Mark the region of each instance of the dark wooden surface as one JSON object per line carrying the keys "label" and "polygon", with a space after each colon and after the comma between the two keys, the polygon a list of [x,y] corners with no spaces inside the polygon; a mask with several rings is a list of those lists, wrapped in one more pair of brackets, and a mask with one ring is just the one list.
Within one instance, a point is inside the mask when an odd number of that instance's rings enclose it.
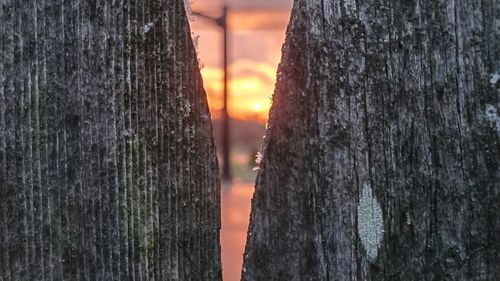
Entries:
{"label": "dark wooden surface", "polygon": [[211,132],[210,116],[182,0],[106,1],[74,1],[44,0],[30,1],[2,0],[0,6],[0,280],[221,280],[220,247],[219,243],[220,211],[218,168]]}
{"label": "dark wooden surface", "polygon": [[494,0],[473,1],[453,0],[379,0],[351,1],[328,0],[318,1],[296,0],[283,51],[263,153],[254,196],[242,277],[243,281],[374,280],[500,280],[500,205],[499,136],[500,132],[498,75],[500,71],[499,20],[500,3]]}

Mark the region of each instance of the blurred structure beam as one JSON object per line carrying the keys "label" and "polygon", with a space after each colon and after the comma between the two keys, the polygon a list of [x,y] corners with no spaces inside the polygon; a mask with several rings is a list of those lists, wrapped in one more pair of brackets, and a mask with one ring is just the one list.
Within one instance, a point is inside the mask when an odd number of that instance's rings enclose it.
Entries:
{"label": "blurred structure beam", "polygon": [[222,9],[222,15],[216,18],[199,12],[193,11],[192,14],[212,22],[222,29],[223,33],[223,68],[224,72],[223,81],[223,98],[222,121],[222,156],[223,160],[222,173],[222,179],[229,180],[233,177],[231,176],[230,153],[230,118],[228,112],[228,23],[228,8],[225,4]]}

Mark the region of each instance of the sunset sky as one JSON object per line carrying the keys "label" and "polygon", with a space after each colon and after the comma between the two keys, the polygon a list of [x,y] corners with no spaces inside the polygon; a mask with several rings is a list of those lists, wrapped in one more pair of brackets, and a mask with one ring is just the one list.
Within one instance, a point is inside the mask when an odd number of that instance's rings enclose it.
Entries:
{"label": "sunset sky", "polygon": [[[229,24],[230,28],[229,39],[229,113],[232,118],[247,120],[254,120],[262,123],[266,123],[276,76],[276,71],[281,55],[281,50],[290,13],[292,0],[265,1],[261,0],[246,1],[240,0],[227,1],[229,8]],[[222,64],[222,31],[212,23],[199,17],[192,17],[191,26],[194,36],[198,38],[198,47],[199,55],[202,65],[202,73],[213,118],[218,118],[222,107],[222,79],[223,75]],[[191,6],[191,10],[217,17],[224,2],[215,0],[194,0]]]}
{"label": "sunset sky", "polygon": [[[281,56],[281,48],[283,43],[292,5],[292,0],[256,0],[250,1],[236,0],[227,2],[230,9],[228,19],[230,28],[229,39],[229,115],[235,119],[255,121],[262,124],[266,123],[272,95],[276,78],[276,72]],[[229,185],[222,188],[221,201],[221,213],[222,223],[221,236],[223,275],[225,281],[236,281],[240,280],[242,261],[250,210],[250,200],[254,190],[252,182],[243,182],[236,177]],[[193,17],[190,23],[194,38],[197,36],[199,57],[202,65],[202,74],[211,112],[213,118],[218,118],[223,104],[222,97],[223,93],[222,46],[222,30],[210,22],[198,17]],[[223,1],[218,0],[194,0],[191,5],[191,10],[215,17],[220,16]],[[233,158],[244,158],[247,160],[240,161],[248,164],[250,156],[255,151],[246,151],[246,153],[233,153]],[[257,139],[248,141],[254,141],[256,146],[262,139],[260,134]],[[246,167],[252,177],[253,173],[250,167]],[[233,137],[238,132],[232,131]]]}

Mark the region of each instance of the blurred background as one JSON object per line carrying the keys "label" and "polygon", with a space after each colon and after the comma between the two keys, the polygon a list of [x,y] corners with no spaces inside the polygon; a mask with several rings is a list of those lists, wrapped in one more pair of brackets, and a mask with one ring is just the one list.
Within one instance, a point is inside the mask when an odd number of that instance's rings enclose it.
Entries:
{"label": "blurred background", "polygon": [[251,198],[253,194],[256,172],[251,170],[255,165],[255,156],[261,147],[276,76],[276,72],[281,56],[281,48],[284,40],[293,0],[191,0],[187,6],[193,38],[197,49],[214,128],[214,138],[216,143],[223,181],[221,198],[222,220],[221,240],[222,252],[223,276],[225,281],[239,281],[249,218]]}

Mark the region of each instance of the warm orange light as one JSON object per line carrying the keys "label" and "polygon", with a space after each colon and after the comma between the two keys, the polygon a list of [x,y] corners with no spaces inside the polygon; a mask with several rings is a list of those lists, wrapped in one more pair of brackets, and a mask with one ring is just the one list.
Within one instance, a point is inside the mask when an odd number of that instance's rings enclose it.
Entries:
{"label": "warm orange light", "polygon": [[[250,1],[240,0],[232,1],[210,0],[193,0],[192,10],[213,17],[221,16],[221,3],[230,3],[228,22],[229,30],[229,79],[228,84],[229,92],[228,109],[230,118],[261,122],[263,125],[267,120],[276,78],[276,70],[281,57],[281,49],[293,0],[264,0]],[[250,208],[250,200],[254,192],[253,183],[247,184],[236,179],[232,183],[230,189],[227,185],[222,189],[221,202],[221,210],[222,224],[221,235],[223,275],[225,281],[235,281],[240,279]],[[211,112],[214,119],[220,118],[223,105],[223,100],[222,39],[222,30],[212,22],[201,17],[195,18],[191,23],[192,30],[199,38],[197,46],[202,64],[206,66],[201,70]],[[232,163],[241,167],[247,166],[251,159],[249,151],[242,153],[234,153],[231,159]],[[236,135],[236,130],[231,133]]]}
{"label": "warm orange light", "polygon": [[[229,73],[228,88],[229,92],[228,103],[228,112],[231,118],[256,121],[262,124],[266,123],[276,77],[276,71],[281,55],[280,49],[283,42],[286,25],[289,17],[289,9],[254,9],[231,7],[229,17]],[[221,66],[222,60],[221,30],[211,22],[200,17],[196,18],[191,22],[194,33],[199,35],[198,48],[201,60],[205,66],[201,70],[211,112],[214,119],[220,118],[223,105],[223,71]],[[211,5],[206,1],[194,1],[192,9],[214,17],[220,15],[220,8],[216,5]],[[284,2],[291,4],[290,0],[280,1],[283,5]]]}
{"label": "warm orange light", "polygon": [[204,86],[207,93],[208,102],[212,117],[212,118],[216,119],[220,117],[223,106],[223,70],[218,68],[209,67],[201,68],[201,72],[204,82]]}
{"label": "warm orange light", "polygon": [[255,102],[251,104],[250,108],[253,112],[257,113],[262,112],[266,110],[266,106],[261,102]]}
{"label": "warm orange light", "polygon": [[[230,75],[229,86],[228,112],[232,118],[247,120],[254,120],[264,124],[267,119],[268,111],[270,107],[270,97],[274,89],[275,69],[270,64],[243,59],[235,62],[229,68]],[[223,72],[221,68],[206,67],[202,69],[202,73],[210,107],[213,118],[220,118],[220,111],[223,107]]]}
{"label": "warm orange light", "polygon": [[229,26],[236,29],[243,30],[249,30],[268,29],[283,28],[287,25],[290,13],[288,9],[257,9],[240,11],[237,9],[232,11],[229,15]]}

